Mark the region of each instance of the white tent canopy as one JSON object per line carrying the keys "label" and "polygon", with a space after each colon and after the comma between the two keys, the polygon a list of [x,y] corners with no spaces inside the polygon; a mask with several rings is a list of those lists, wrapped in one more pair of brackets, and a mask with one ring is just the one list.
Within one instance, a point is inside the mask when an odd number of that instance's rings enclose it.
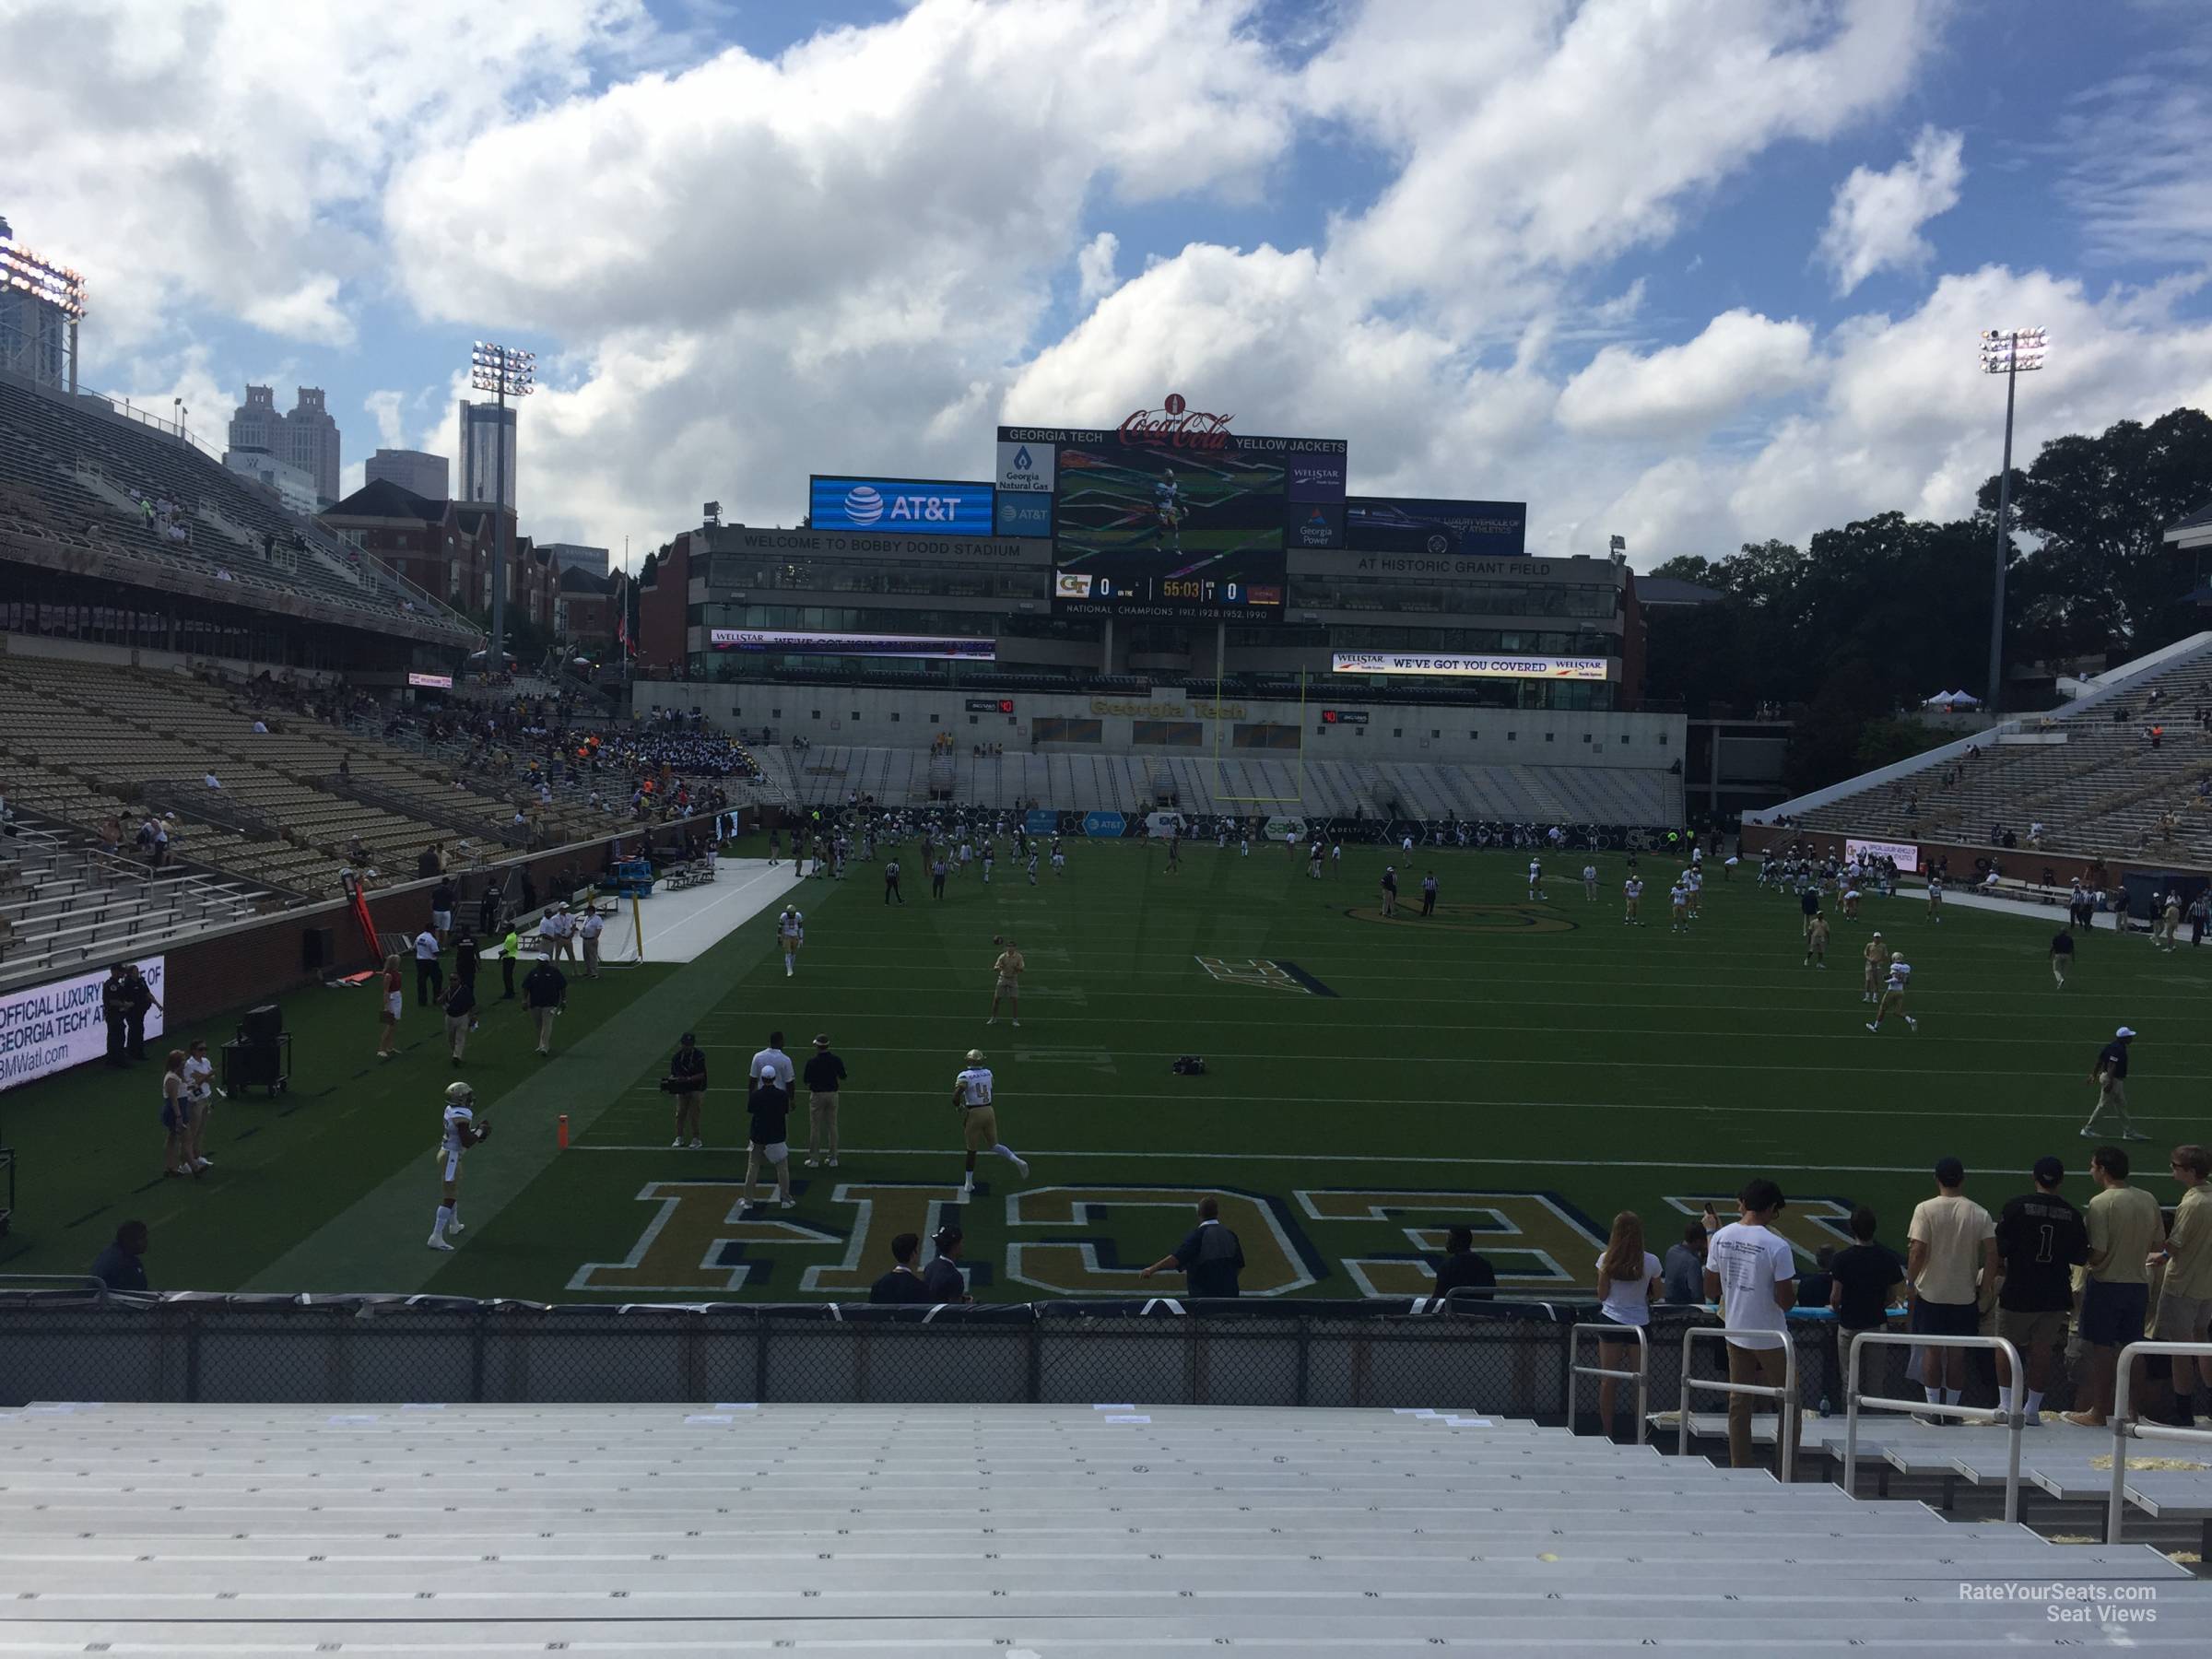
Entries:
{"label": "white tent canopy", "polygon": [[1953,692],[1938,692],[1925,700],[1923,707],[1979,707],[1982,700],[1964,690]]}

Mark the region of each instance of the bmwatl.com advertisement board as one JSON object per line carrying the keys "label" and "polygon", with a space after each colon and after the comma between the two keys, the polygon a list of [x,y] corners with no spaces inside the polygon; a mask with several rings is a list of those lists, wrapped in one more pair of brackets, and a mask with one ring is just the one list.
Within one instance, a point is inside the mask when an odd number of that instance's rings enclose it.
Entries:
{"label": "bmwatl.com advertisement board", "polygon": [[1347,446],[1344,441],[1260,436],[1232,431],[1230,416],[1194,410],[1173,394],[1159,410],[1135,411],[1117,429],[1001,428],[997,483],[1000,500],[1051,499],[1054,613],[1244,622],[1277,621],[1285,614],[1288,547],[1342,547]]}
{"label": "bmwatl.com advertisement board", "polygon": [[[106,1050],[106,1030],[101,1012],[101,987],[110,976],[106,966],[94,971],[41,985],[0,994],[0,1090],[31,1082],[104,1056]],[[138,959],[136,965],[156,1000],[146,1015],[144,1030],[149,1041],[163,1034],[161,1001],[165,1000],[164,958],[156,956]]]}

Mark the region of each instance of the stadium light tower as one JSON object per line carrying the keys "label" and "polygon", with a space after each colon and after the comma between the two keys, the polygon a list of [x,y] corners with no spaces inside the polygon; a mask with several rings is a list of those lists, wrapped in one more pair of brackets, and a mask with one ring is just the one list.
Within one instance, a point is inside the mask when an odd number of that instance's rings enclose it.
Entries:
{"label": "stadium light tower", "polygon": [[496,476],[494,495],[495,526],[492,575],[491,628],[486,664],[487,679],[503,669],[504,591],[506,584],[508,527],[506,504],[508,429],[503,415],[508,396],[524,397],[534,393],[535,354],[479,340],[475,342],[472,353],[472,386],[478,391],[493,391],[501,416],[495,423]]}
{"label": "stadium light tower", "polygon": [[2038,328],[2022,330],[1984,330],[1981,336],[1981,366],[1985,374],[2003,374],[2008,382],[1995,544],[1993,607],[1989,652],[1987,707],[1992,715],[1998,712],[2001,695],[2010,476],[2017,378],[2019,372],[2041,370],[2047,350],[2047,329]]}

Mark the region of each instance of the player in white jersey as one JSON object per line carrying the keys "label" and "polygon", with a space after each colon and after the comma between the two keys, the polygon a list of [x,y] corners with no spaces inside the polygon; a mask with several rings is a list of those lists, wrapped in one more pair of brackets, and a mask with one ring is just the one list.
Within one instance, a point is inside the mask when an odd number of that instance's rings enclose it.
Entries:
{"label": "player in white jersey", "polygon": [[1583,872],[1583,879],[1585,890],[1586,901],[1594,901],[1598,897],[1598,873],[1594,864],[1586,864]]}
{"label": "player in white jersey", "polygon": [[956,1077],[952,1102],[962,1117],[966,1159],[960,1201],[965,1202],[972,1197],[976,1159],[980,1151],[991,1151],[1010,1160],[1024,1179],[1030,1173],[1028,1163],[997,1139],[994,1077],[980,1051],[972,1049],[966,1053],[966,1065]]}
{"label": "player in white jersey", "polygon": [[457,1195],[463,1156],[467,1149],[488,1139],[492,1126],[488,1119],[478,1123],[474,1116],[474,1093],[467,1084],[457,1081],[448,1084],[438,1157],[441,1169],[441,1200],[428,1247],[449,1252],[454,1248],[446,1236],[464,1230],[457,1215]]}
{"label": "player in white jersey", "polygon": [[1343,850],[1340,840],[1332,840],[1329,856],[1330,866],[1333,872],[1340,873]]}
{"label": "player in white jersey", "polygon": [[1533,901],[1546,898],[1542,889],[1542,868],[1540,860],[1532,858],[1528,866],[1528,899]]}
{"label": "player in white jersey", "polygon": [[985,886],[990,883],[995,862],[995,841],[986,841],[982,847],[981,862],[982,880]]}
{"label": "player in white jersey", "polygon": [[786,905],[780,913],[777,922],[777,932],[783,956],[787,978],[795,972],[795,959],[804,945],[804,915],[794,907]]}
{"label": "player in white jersey", "polygon": [[1940,877],[1931,875],[1928,879],[1927,893],[1927,914],[1932,922],[1940,924],[1942,918],[1941,910],[1944,894],[1943,883]]}
{"label": "player in white jersey", "polygon": [[1865,1025],[1868,1031],[1878,1033],[1882,1021],[1893,1012],[1903,1018],[1910,1030],[1917,1030],[1917,1020],[1905,1010],[1905,996],[1912,971],[1900,951],[1893,950],[1890,955],[1888,975],[1875,1020]]}
{"label": "player in white jersey", "polygon": [[1067,858],[1056,836],[1052,844],[1050,858],[1050,865],[1055,876],[1064,875]]}
{"label": "player in white jersey", "polygon": [[1039,855],[1032,843],[1026,861],[1026,871],[1029,886],[1035,887],[1038,883]]}
{"label": "player in white jersey", "polygon": [[1323,871],[1323,849],[1319,841],[1315,841],[1310,849],[1308,872],[1310,878],[1318,880],[1322,878]]}
{"label": "player in white jersey", "polygon": [[1688,892],[1689,913],[1693,921],[1699,916],[1701,905],[1701,893],[1703,878],[1701,869],[1694,865],[1686,873],[1684,884]]}
{"label": "player in white jersey", "polygon": [[1640,904],[1644,884],[1640,877],[1630,874],[1624,882],[1624,925],[1636,926],[1643,925],[1640,918]]}
{"label": "player in white jersey", "polygon": [[1678,877],[1669,890],[1670,907],[1670,933],[1686,933],[1688,929],[1688,890]]}
{"label": "player in white jersey", "polygon": [[971,850],[970,842],[964,839],[958,845],[958,865],[959,872],[964,874],[971,861]]}

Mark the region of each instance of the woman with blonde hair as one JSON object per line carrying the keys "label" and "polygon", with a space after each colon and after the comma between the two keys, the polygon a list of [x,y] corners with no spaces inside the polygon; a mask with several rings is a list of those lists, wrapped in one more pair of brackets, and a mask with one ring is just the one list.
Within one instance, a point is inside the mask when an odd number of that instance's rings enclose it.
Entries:
{"label": "woman with blonde hair", "polygon": [[[1649,1325],[1651,1303],[1659,1291],[1663,1268],[1659,1258],[1645,1250],[1642,1222],[1636,1213],[1623,1210],[1615,1217],[1606,1251],[1596,1261],[1598,1294],[1602,1301],[1601,1323],[1641,1328]],[[1641,1346],[1600,1339],[1600,1365],[1607,1371],[1620,1371],[1642,1364],[1638,1356]],[[1608,1377],[1600,1380],[1599,1410],[1604,1431],[1609,1436],[1614,1432],[1618,1397],[1618,1380]]]}
{"label": "woman with blonde hair", "polygon": [[162,1100],[160,1117],[166,1138],[163,1164],[163,1176],[190,1176],[196,1171],[189,1160],[190,1109],[187,1099],[188,1087],[184,1074],[185,1051],[179,1049],[170,1051],[161,1085]]}
{"label": "woman with blonde hair", "polygon": [[380,1042],[376,1057],[387,1059],[394,1057],[396,1028],[404,1003],[401,956],[394,954],[386,958],[382,974]]}

